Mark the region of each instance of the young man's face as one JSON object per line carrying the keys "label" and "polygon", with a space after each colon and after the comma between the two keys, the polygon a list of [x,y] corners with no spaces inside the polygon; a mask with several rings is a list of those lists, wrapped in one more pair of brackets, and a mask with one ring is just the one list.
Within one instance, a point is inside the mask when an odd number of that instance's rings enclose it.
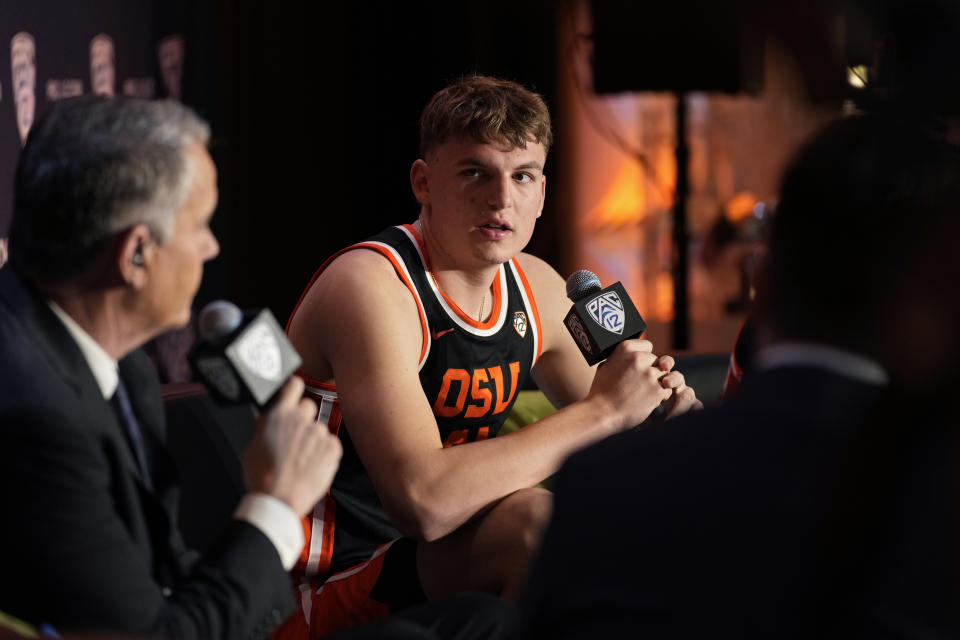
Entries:
{"label": "young man's face", "polygon": [[412,173],[414,190],[427,215],[428,233],[439,246],[431,248],[431,259],[446,266],[468,268],[499,264],[517,255],[529,242],[537,219],[541,214],[544,202],[545,184],[544,168],[546,152],[542,144],[528,141],[526,148],[508,148],[498,144],[482,143],[467,137],[449,139],[427,154],[425,161],[418,161]]}

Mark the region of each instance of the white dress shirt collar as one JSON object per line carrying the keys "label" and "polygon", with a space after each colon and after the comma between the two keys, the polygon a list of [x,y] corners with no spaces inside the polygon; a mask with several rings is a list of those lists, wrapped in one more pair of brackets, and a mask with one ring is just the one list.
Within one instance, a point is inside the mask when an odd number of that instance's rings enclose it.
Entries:
{"label": "white dress shirt collar", "polygon": [[117,388],[119,379],[117,362],[71,317],[58,305],[51,300],[47,300],[50,308],[61,321],[76,343],[92,372],[105,399],[110,400]]}
{"label": "white dress shirt collar", "polygon": [[769,345],[758,352],[756,362],[758,369],[769,369],[786,366],[813,366],[871,384],[882,386],[889,382],[889,376],[881,365],[868,357],[835,347],[816,343],[783,342]]}

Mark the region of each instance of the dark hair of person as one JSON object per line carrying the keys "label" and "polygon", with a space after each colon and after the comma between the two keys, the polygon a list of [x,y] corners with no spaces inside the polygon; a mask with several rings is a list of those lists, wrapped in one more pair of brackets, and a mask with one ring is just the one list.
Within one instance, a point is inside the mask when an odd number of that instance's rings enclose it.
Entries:
{"label": "dark hair of person", "polygon": [[821,340],[828,336],[833,344],[855,348],[864,341],[884,305],[896,304],[895,295],[910,283],[911,267],[947,220],[960,215],[960,153],[939,134],[919,123],[890,114],[871,114],[846,117],[827,126],[803,145],[783,174],[779,200],[771,226],[761,306],[780,339]]}

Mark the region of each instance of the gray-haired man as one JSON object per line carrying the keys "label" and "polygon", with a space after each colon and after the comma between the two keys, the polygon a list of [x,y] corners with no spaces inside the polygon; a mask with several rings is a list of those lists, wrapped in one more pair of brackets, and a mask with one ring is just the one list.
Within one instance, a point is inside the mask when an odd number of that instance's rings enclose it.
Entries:
{"label": "gray-haired man", "polygon": [[184,638],[264,638],[293,606],[286,570],[294,563],[304,542],[299,519],[328,487],[340,458],[340,443],[314,420],[315,405],[301,398],[303,385],[298,379],[286,384],[272,408],[261,415],[245,462],[249,489],[214,554],[200,559],[185,548],[175,521],[177,485],[164,440],[163,411],[156,374],[139,346],[164,330],[187,323],[204,264],[220,251],[208,224],[217,202],[215,167],[205,148],[208,126],[179,103],[83,98],[64,102],[34,126],[23,149],[16,177],[10,265],[0,271],[0,507],[6,515],[0,531],[0,609],[31,622],[47,621],[62,630],[90,630]]}

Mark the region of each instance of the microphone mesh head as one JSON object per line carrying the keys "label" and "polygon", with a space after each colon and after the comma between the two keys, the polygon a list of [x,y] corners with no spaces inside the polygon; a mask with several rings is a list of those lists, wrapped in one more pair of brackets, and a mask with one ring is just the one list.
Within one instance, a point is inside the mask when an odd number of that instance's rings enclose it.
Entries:
{"label": "microphone mesh head", "polygon": [[589,270],[582,269],[575,272],[569,276],[566,282],[566,293],[568,297],[572,302],[576,302],[593,292],[598,291],[602,288],[598,276]]}
{"label": "microphone mesh head", "polygon": [[241,311],[234,303],[224,300],[216,300],[206,305],[201,311],[198,318],[198,331],[201,339],[208,342],[216,340],[231,333],[240,326],[243,316]]}

